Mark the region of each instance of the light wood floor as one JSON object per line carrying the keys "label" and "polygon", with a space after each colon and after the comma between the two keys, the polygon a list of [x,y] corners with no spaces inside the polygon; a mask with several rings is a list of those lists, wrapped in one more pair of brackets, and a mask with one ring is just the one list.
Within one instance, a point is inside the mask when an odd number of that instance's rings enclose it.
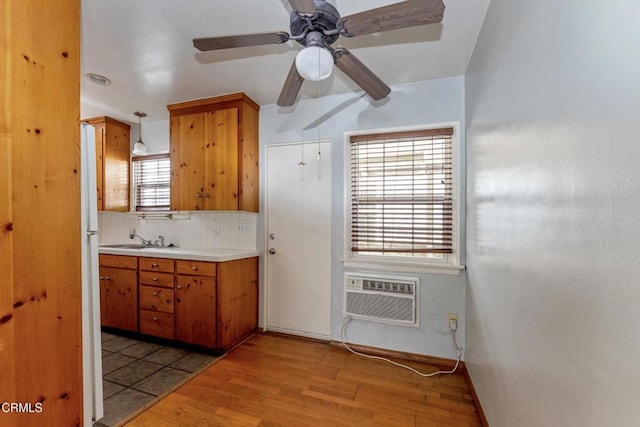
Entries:
{"label": "light wood floor", "polygon": [[[465,377],[459,374],[422,378],[406,370],[378,361],[363,358],[327,344],[271,335],[256,335],[227,356],[127,424],[132,427],[139,426],[157,427],[176,426],[390,426],[481,426]],[[436,370],[435,366],[411,361],[410,366],[426,372]]]}

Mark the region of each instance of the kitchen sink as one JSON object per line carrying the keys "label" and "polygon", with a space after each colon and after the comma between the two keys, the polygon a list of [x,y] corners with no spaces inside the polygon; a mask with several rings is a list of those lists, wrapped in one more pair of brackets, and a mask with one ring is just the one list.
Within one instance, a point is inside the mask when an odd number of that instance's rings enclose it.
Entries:
{"label": "kitchen sink", "polygon": [[101,248],[109,248],[128,249],[140,249],[149,248],[150,246],[142,244],[102,244],[98,246]]}
{"label": "kitchen sink", "polygon": [[139,244],[130,244],[103,244],[99,245],[99,248],[104,248],[127,249],[166,249],[174,248],[178,247],[173,245],[165,246],[159,246]]}

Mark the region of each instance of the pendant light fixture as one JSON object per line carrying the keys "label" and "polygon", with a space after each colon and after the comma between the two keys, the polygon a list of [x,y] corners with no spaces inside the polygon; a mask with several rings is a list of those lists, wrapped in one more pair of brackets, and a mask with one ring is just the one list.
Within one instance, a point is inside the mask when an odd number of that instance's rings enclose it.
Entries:
{"label": "pendant light fixture", "polygon": [[140,134],[140,136],[138,140],[134,145],[133,149],[132,154],[138,156],[147,154],[147,150],[145,145],[142,139],[142,131],[141,122],[142,118],[147,116],[147,113],[137,111],[133,113],[139,118]]}

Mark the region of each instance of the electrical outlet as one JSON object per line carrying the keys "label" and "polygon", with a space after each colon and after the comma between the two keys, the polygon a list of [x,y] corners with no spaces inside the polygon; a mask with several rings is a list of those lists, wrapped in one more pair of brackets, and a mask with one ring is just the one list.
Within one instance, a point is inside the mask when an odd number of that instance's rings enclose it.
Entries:
{"label": "electrical outlet", "polygon": [[249,227],[247,223],[240,223],[238,226],[238,230],[241,232],[245,233],[248,232]]}
{"label": "electrical outlet", "polygon": [[455,320],[457,326],[458,321],[458,317],[457,313],[448,313],[447,318],[447,328],[450,328],[451,322],[453,320]]}
{"label": "electrical outlet", "polygon": [[218,237],[220,237],[220,227],[218,226],[213,226],[211,230],[211,236],[215,238]]}

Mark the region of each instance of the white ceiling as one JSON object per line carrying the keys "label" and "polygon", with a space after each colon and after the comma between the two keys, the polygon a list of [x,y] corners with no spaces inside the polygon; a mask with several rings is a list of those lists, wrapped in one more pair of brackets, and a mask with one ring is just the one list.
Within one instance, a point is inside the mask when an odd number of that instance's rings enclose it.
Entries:
{"label": "white ceiling", "polygon": [[[192,38],[272,31],[289,31],[289,12],[281,0],[109,0],[82,0],[82,73],[99,73],[111,79],[113,85],[102,87],[82,78],[81,89],[81,113],[83,118],[104,115],[137,123],[134,111],[144,111],[149,115],[145,122],[168,120],[166,104],[242,91],[262,105],[275,104],[288,71],[301,45],[291,41],[285,44],[241,48],[199,53],[192,45]],[[446,7],[442,23],[351,38],[342,37],[333,45],[346,47],[389,85],[464,75],[490,0],[444,0]],[[360,89],[336,69],[328,81],[320,83],[305,82],[299,96],[318,96]],[[343,16],[397,2],[393,0],[330,0]]]}

